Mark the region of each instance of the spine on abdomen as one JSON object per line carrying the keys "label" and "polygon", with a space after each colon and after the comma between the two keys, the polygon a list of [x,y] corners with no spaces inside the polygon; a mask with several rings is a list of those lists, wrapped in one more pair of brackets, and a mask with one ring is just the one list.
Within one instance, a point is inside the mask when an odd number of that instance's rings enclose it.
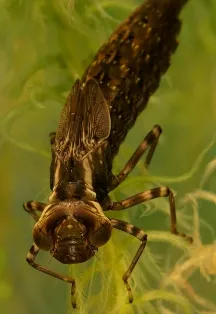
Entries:
{"label": "spine on abdomen", "polygon": [[143,4],[134,11],[116,30],[110,37],[106,43],[100,48],[93,61],[84,74],[82,78],[83,83],[93,76],[98,81],[103,92],[110,105],[111,125],[111,131],[109,139],[113,158],[117,153],[120,145],[135,122],[138,115],[146,106],[150,96],[158,87],[161,77],[169,68],[171,56],[175,51],[178,45],[177,38],[180,31],[181,23],[178,17],[181,10],[187,0],[146,0]]}

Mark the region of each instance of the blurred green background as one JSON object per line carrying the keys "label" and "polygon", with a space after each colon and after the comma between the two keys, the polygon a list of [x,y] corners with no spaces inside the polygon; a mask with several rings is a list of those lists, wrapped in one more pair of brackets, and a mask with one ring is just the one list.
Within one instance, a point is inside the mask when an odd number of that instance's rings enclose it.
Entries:
{"label": "blurred green background", "polygon": [[[191,0],[182,12],[183,27],[180,37],[180,45],[172,60],[172,66],[162,80],[160,88],[150,101],[147,109],[141,114],[122,147],[115,163],[115,170],[119,170],[154,124],[160,124],[164,130],[148,174],[140,163],[127,182],[113,193],[113,199],[121,199],[153,186],[168,185],[176,192],[177,207],[179,211],[179,230],[195,235],[195,245],[190,247],[182,241],[169,235],[168,203],[164,199],[132,208],[125,213],[111,214],[120,219],[124,219],[144,229],[149,235],[148,246],[131,278],[135,302],[133,306],[127,304],[126,292],[121,277],[139,244],[137,240],[115,231],[112,240],[98,252],[98,259],[70,268],[70,272],[77,277],[79,310],[71,310],[68,285],[42,274],[27,265],[25,258],[32,243],[32,219],[22,210],[22,202],[29,200],[45,200],[49,194],[49,171],[50,155],[48,133],[56,129],[61,109],[67,94],[76,78],[81,76],[97,50],[115,28],[141,1],[135,0],[84,0],[22,1],[6,0],[0,2],[0,150],[1,201],[0,256],[0,313],[42,314],[77,313],[216,313],[216,255],[214,230],[216,223],[215,193],[216,189],[215,159],[216,153],[215,137],[216,133],[216,0]],[[65,274],[69,272],[68,268],[55,262],[48,253],[41,253],[39,261],[49,267]],[[181,204],[187,193],[193,193],[189,200],[199,204],[200,229],[194,224],[195,218],[191,203]],[[185,263],[182,271],[167,284],[166,280],[174,268]],[[212,175],[201,184],[203,179],[211,170]],[[200,231],[202,244],[197,240]]]}

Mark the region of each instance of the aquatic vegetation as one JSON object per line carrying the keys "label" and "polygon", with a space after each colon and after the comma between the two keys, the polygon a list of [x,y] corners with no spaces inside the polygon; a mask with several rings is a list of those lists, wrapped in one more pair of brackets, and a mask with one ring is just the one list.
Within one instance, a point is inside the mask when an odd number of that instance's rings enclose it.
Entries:
{"label": "aquatic vegetation", "polygon": [[[76,273],[80,313],[179,313],[215,313],[215,307],[215,207],[216,180],[215,171],[215,140],[211,135],[215,133],[216,99],[214,89],[216,44],[215,37],[216,25],[215,21],[216,7],[215,1],[196,0],[189,3],[182,14],[183,24],[179,48],[173,60],[171,69],[163,79],[160,89],[151,99],[148,108],[141,116],[127,138],[115,161],[115,169],[119,170],[148,131],[157,123],[162,125],[164,132],[148,173],[140,162],[127,181],[111,195],[116,200],[158,185],[169,185],[176,193],[179,228],[195,237],[192,247],[169,233],[169,210],[167,201],[160,199],[133,208],[124,213],[116,213],[114,217],[133,222],[148,233],[148,245],[131,279],[134,296],[134,305],[128,305],[126,292],[121,277],[139,244],[135,239],[116,231],[111,241],[99,251],[96,258],[86,264],[63,268],[43,256],[41,260],[63,273]],[[31,271],[24,260],[31,241],[30,237],[32,223],[22,210],[22,202],[35,195],[35,199],[45,200],[48,195],[49,157],[48,133],[56,128],[59,115],[67,94],[76,78],[81,76],[97,50],[120,21],[142,1],[108,1],[73,0],[65,1],[55,0],[51,3],[44,0],[34,2],[5,0],[0,3],[0,22],[3,26],[0,30],[0,86],[1,98],[0,102],[1,186],[1,250],[6,261],[2,267],[0,298],[5,313],[19,312],[24,313],[71,313],[68,287]]]}

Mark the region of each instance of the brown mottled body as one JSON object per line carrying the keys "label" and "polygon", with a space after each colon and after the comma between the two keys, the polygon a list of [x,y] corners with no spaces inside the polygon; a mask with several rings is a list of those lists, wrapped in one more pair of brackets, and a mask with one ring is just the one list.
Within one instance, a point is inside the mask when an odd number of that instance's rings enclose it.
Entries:
{"label": "brown mottled body", "polygon": [[177,231],[175,204],[173,193],[168,187],[158,187],[137,194],[119,202],[112,202],[108,194],[126,179],[144,153],[148,151],[146,158],[145,165],[149,165],[162,130],[157,124],[147,135],[121,171],[116,176],[112,172],[112,161],[127,133],[134,123],[138,115],[145,107],[150,96],[158,86],[161,76],[169,67],[171,54],[175,51],[177,44],[176,38],[180,30],[179,11],[187,0],[146,0],[113,34],[105,45],[101,47],[93,62],[86,71],[81,80],[76,81],[62,111],[57,132],[50,134],[50,139],[52,158],[50,169],[50,187],[52,191],[48,204],[34,201],[25,202],[24,208],[36,221],[33,231],[34,242],[27,256],[27,261],[30,265],[38,270],[71,284],[71,298],[72,306],[76,308],[76,286],[74,277],[64,276],[46,268],[35,262],[35,258],[40,250],[49,251],[52,256],[62,263],[69,264],[82,263],[94,256],[96,251],[109,240],[114,229],[120,230],[137,238],[141,243],[131,263],[122,278],[128,292],[129,302],[134,301],[128,280],[147,243],[147,234],[142,230],[126,222],[116,219],[106,217],[104,211],[109,210],[123,210],[158,197],[168,197],[170,206],[170,232],[192,241],[191,237]]}
{"label": "brown mottled body", "polygon": [[188,0],[147,0],[130,15],[115,31],[104,45],[100,48],[93,61],[84,74],[82,78],[83,81],[93,77],[99,82],[102,91],[106,99],[110,101],[111,129],[109,140],[113,157],[117,154],[120,145],[135,122],[137,117],[146,106],[150,96],[158,87],[161,77],[167,70],[170,64],[171,55],[175,52],[178,44],[177,37],[179,33],[181,24],[178,15],[181,9]]}

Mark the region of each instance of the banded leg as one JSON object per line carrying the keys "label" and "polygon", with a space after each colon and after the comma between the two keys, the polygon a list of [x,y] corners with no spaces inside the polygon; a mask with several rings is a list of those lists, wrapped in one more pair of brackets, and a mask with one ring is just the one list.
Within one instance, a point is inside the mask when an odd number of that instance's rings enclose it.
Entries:
{"label": "banded leg", "polygon": [[157,145],[159,137],[162,132],[162,130],[159,125],[155,125],[153,128],[147,135],[131,157],[126,164],[119,174],[115,176],[113,174],[113,177],[111,185],[109,188],[109,192],[116,188],[120,183],[124,181],[134,168],[138,162],[139,160],[149,147],[149,151],[147,155],[145,160],[145,164],[146,168],[148,167],[150,163]]}
{"label": "banded leg", "polygon": [[76,308],[75,288],[75,279],[71,277],[67,276],[64,276],[50,270],[34,262],[35,259],[39,251],[39,248],[35,245],[37,244],[33,244],[28,253],[27,256],[26,260],[28,263],[30,265],[36,269],[53,277],[57,278],[70,284],[71,284],[71,301],[73,308]]}
{"label": "banded leg", "polygon": [[23,207],[26,212],[31,215],[34,220],[37,221],[39,220],[40,216],[37,212],[41,212],[41,214],[46,206],[46,204],[41,202],[33,201],[28,201],[23,204]]}
{"label": "banded leg", "polygon": [[111,223],[113,227],[114,228],[120,230],[129,234],[135,237],[142,242],[138,249],[132,261],[122,278],[126,287],[127,291],[128,291],[129,303],[133,303],[133,297],[131,288],[128,282],[128,279],[142,254],[145,248],[147,241],[147,234],[142,230],[133,225],[117,219],[111,219]]}
{"label": "banded leg", "polygon": [[176,216],[175,200],[172,191],[167,187],[158,187],[143,192],[135,195],[124,200],[119,202],[115,202],[111,204],[109,210],[123,210],[134,206],[149,200],[161,197],[167,197],[169,198],[170,210],[170,222],[171,224],[170,229],[171,233],[185,238],[190,242],[194,241],[193,240],[192,237],[188,236],[183,233],[178,233],[176,225],[177,225]]}

